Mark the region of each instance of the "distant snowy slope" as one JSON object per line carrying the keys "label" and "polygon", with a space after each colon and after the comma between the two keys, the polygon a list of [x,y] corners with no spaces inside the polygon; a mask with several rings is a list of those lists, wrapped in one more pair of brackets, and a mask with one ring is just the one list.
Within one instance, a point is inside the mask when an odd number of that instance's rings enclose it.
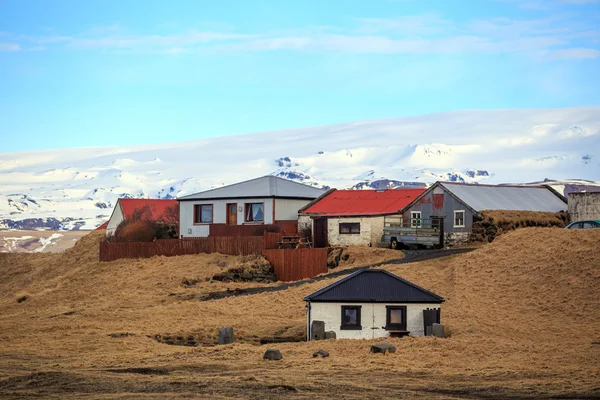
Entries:
{"label": "distant snowy slope", "polygon": [[267,174],[273,174],[316,186],[345,187],[393,187],[404,182],[409,185],[440,180],[499,183],[519,183],[555,179],[600,180],[600,107],[584,108],[459,111],[403,118],[387,119],[214,138],[173,144],[52,150],[20,153],[0,153],[0,227],[23,228],[41,226],[91,229],[107,219],[118,197],[175,197]]}

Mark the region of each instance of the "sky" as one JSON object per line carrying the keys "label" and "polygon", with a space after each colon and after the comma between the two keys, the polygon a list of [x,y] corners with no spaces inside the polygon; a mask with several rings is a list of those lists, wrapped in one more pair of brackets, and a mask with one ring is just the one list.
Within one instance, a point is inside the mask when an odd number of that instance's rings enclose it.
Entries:
{"label": "sky", "polygon": [[0,153],[87,146],[132,145],[186,141],[212,137],[380,118],[398,117],[466,109],[568,107],[600,105],[600,0],[431,0],[218,0],[162,1],[140,0],[53,0],[0,0]]}

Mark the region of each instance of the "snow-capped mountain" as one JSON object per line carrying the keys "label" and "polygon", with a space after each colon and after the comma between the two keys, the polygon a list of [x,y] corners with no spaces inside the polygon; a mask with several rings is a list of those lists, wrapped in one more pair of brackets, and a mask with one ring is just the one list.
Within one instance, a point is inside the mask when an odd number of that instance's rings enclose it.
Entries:
{"label": "snow-capped mountain", "polygon": [[0,228],[29,228],[42,226],[66,229],[90,229],[107,220],[118,197],[148,197],[171,198],[263,175],[270,174],[321,187],[354,188],[379,188],[421,185],[439,180],[494,183],[521,183],[556,179],[552,184],[562,189],[599,184],[600,176],[600,107],[585,108],[458,111],[403,118],[386,119],[205,139],[180,143],[123,147],[115,146],[13,153],[0,153]]}

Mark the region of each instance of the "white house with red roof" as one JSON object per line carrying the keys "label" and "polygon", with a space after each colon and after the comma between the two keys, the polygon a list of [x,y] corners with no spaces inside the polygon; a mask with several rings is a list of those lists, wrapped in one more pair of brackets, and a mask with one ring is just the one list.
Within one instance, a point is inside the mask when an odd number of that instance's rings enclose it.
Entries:
{"label": "white house with red roof", "polygon": [[120,223],[127,219],[132,218],[136,212],[146,211],[143,216],[146,219],[153,221],[162,222],[169,221],[174,217],[167,214],[170,207],[174,207],[178,210],[179,204],[177,200],[161,199],[142,199],[120,198],[117,203],[106,226],[106,237],[113,235]]}
{"label": "white house with red roof", "polygon": [[399,214],[401,210],[426,191],[423,187],[411,189],[361,190],[340,190],[332,189],[299,211],[299,230],[307,229],[311,230],[315,247],[320,247],[344,245],[356,245],[377,246],[382,242],[385,216]]}

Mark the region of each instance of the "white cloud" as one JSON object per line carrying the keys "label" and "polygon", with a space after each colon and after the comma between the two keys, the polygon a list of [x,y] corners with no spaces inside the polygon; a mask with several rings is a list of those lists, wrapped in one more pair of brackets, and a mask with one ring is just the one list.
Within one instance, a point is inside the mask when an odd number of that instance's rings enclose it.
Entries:
{"label": "white cloud", "polygon": [[10,43],[0,42],[0,52],[13,52],[21,50],[21,48],[19,44],[15,43]]}

